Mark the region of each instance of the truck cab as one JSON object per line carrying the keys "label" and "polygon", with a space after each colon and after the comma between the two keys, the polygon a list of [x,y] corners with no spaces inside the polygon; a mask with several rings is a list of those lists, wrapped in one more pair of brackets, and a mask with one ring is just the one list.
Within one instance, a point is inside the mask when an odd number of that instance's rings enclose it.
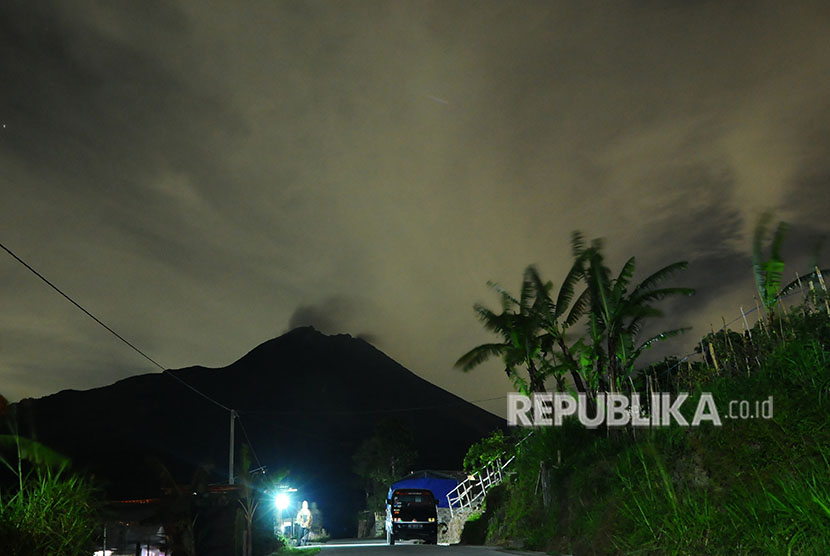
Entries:
{"label": "truck cab", "polygon": [[419,539],[431,544],[437,544],[437,506],[438,502],[430,490],[402,488],[393,490],[387,501],[386,531],[387,537],[387,542],[391,547],[398,540]]}

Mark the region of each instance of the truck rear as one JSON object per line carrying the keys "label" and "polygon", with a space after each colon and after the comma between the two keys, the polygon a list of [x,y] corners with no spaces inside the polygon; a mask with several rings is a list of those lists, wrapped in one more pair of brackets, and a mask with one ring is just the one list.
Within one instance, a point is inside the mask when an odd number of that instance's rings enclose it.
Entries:
{"label": "truck rear", "polygon": [[420,539],[428,543],[437,544],[437,506],[438,502],[430,490],[422,489],[407,489],[395,489],[387,500],[387,512],[386,523],[387,543],[393,546],[397,540]]}

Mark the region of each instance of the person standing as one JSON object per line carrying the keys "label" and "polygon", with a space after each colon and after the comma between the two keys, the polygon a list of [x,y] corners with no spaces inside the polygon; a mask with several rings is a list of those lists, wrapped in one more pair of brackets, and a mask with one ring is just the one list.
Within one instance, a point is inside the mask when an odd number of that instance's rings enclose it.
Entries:
{"label": "person standing", "polygon": [[303,501],[302,506],[297,515],[296,521],[300,528],[299,542],[298,545],[301,546],[307,545],[312,523],[312,514],[309,508],[307,501]]}

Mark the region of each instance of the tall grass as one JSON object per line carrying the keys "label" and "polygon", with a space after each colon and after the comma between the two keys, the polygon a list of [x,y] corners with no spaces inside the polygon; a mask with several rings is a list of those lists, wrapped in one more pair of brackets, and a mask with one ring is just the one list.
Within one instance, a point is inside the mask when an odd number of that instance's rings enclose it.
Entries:
{"label": "tall grass", "polygon": [[825,553],[830,543],[830,467],[825,456],[821,461],[807,461],[807,469],[792,469],[769,481],[759,478],[756,488],[741,487],[736,493],[736,501],[726,506],[729,527],[741,532],[740,545],[750,553],[760,553],[788,555],[793,554],[813,555]]}
{"label": "tall grass", "polygon": [[650,448],[633,450],[621,459],[620,479],[624,496],[620,504],[628,527],[621,527],[616,539],[616,548],[627,554],[715,555],[724,554],[812,555],[823,554],[830,545],[830,468],[826,460],[809,463],[807,469],[784,472],[770,480],[765,480],[756,471],[754,485],[736,481],[729,491],[714,494],[704,488],[677,487],[657,452]]}
{"label": "tall grass", "polygon": [[4,556],[74,556],[91,553],[93,537],[96,525],[93,503],[93,490],[85,480],[61,470],[52,470],[48,468],[38,468],[29,473],[21,482],[22,487],[12,492],[0,491],[0,553]]}
{"label": "tall grass", "polygon": [[[0,452],[13,455],[11,461],[0,455],[0,470],[8,472],[0,475],[0,556],[74,556],[91,553],[93,536],[96,526],[93,489],[87,481],[69,472],[69,460],[40,443],[14,434],[0,434]],[[13,418],[7,424],[11,430],[15,430]]]}
{"label": "tall grass", "polygon": [[717,517],[708,492],[704,489],[697,491],[690,487],[676,487],[673,479],[653,444],[647,444],[628,451],[620,458],[617,470],[623,496],[620,502],[623,517],[636,526],[620,532],[615,540],[616,547],[628,553],[679,554],[706,554],[711,544],[713,529]]}

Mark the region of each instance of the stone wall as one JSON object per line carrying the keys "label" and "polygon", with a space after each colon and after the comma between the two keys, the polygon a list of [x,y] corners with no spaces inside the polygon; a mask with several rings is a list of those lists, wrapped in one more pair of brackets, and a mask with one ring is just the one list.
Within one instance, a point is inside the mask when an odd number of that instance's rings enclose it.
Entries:
{"label": "stone wall", "polygon": [[438,542],[444,544],[458,544],[466,521],[475,510],[470,508],[455,511],[454,515],[450,516],[450,512],[448,508],[439,508],[439,512],[443,510],[445,513],[442,520],[442,515],[439,513],[439,537]]}
{"label": "stone wall", "polygon": [[375,512],[375,516],[374,535],[377,538],[385,538],[386,534],[385,528],[386,512]]}

